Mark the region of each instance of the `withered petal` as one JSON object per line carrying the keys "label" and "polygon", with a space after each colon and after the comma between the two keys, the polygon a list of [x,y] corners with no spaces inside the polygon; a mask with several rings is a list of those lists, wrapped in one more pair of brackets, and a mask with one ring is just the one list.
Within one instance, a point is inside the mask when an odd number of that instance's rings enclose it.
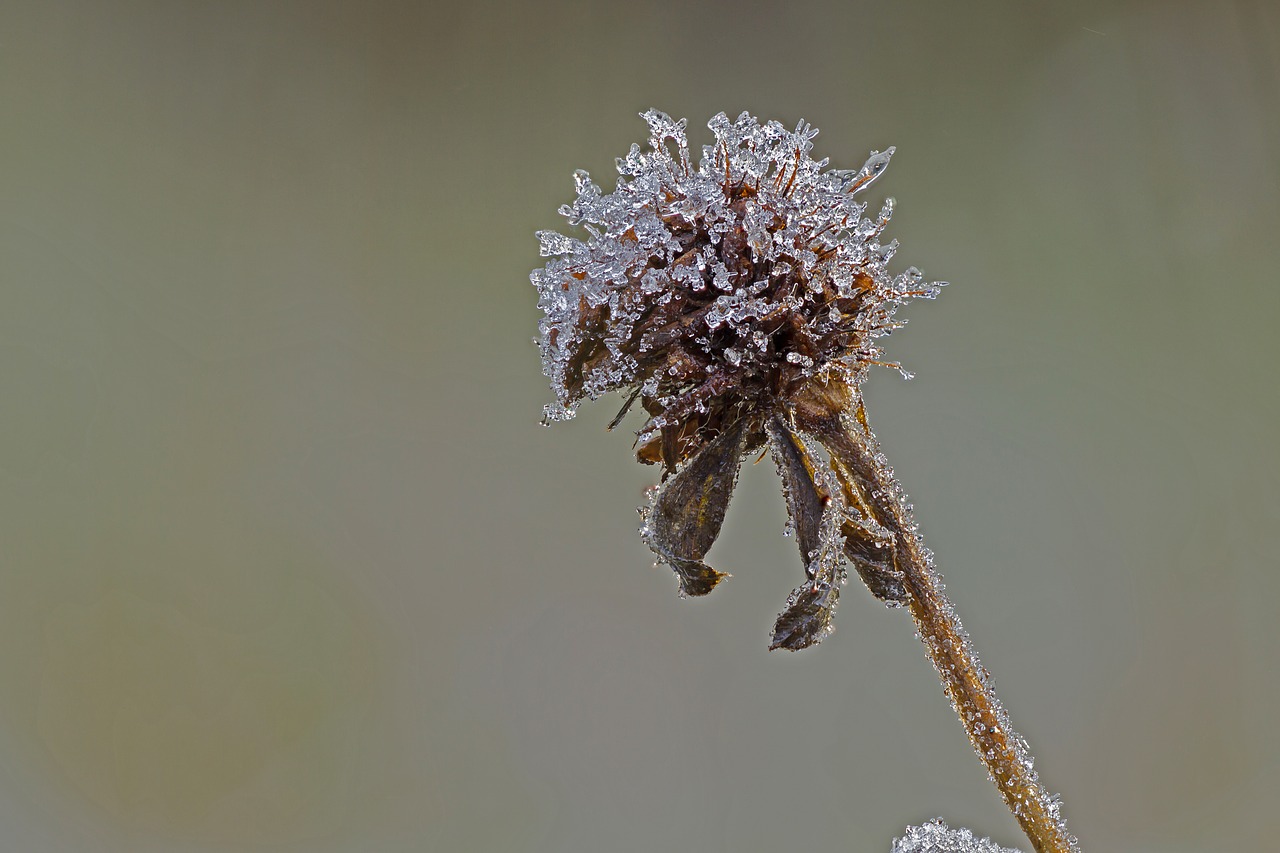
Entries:
{"label": "withered petal", "polygon": [[903,573],[895,567],[893,547],[880,542],[863,526],[850,522],[842,528],[845,538],[844,553],[847,559],[853,566],[864,583],[876,598],[892,604],[905,604],[908,599]]}
{"label": "withered petal", "polygon": [[[909,597],[904,581],[904,575],[897,567],[892,541],[886,541],[887,528],[877,516],[868,492],[873,486],[840,461],[838,455],[832,453],[832,467],[847,502],[855,515],[860,516],[863,522],[850,517],[841,530],[845,538],[844,553],[874,597],[891,604],[905,604]],[[827,447],[827,442],[819,434],[818,439]],[[862,410],[860,399],[857,412],[860,417]],[[880,526],[879,535],[870,528]],[[858,423],[866,424],[861,416]],[[842,428],[850,428],[847,422]]]}
{"label": "withered petal", "polygon": [[684,559],[668,555],[658,554],[675,572],[680,583],[680,595],[690,597],[702,596],[709,593],[723,580],[731,575],[716,570],[700,560]]}
{"label": "withered petal", "polygon": [[788,512],[795,530],[798,545],[807,571],[811,553],[819,548],[822,516],[830,497],[814,483],[815,465],[802,441],[778,415],[769,420],[766,427],[769,438],[770,450],[782,480]]}
{"label": "withered petal", "polygon": [[748,447],[746,423],[739,421],[731,425],[661,484],[650,506],[643,511],[644,521],[641,531],[649,547],[678,574],[681,595],[698,596],[707,594],[727,575],[713,569],[702,561],[719,534],[737,478],[741,460]]}
{"label": "withered petal", "polygon": [[788,599],[787,605],[776,621],[770,650],[782,648],[793,652],[819,643],[832,633],[834,612],[838,601],[840,586],[838,580],[834,583],[814,579],[808,581],[792,592]]}
{"label": "withered petal", "polygon": [[[771,452],[783,481],[788,511],[795,530],[807,577],[806,581],[790,594],[785,608],[776,621],[771,649],[783,648],[794,651],[814,645],[832,633],[834,613],[843,579],[841,559],[834,528],[843,514],[839,496],[830,494],[816,479],[817,465],[809,454],[802,440],[781,417],[773,417],[767,425]],[[833,527],[824,538],[824,525]]]}

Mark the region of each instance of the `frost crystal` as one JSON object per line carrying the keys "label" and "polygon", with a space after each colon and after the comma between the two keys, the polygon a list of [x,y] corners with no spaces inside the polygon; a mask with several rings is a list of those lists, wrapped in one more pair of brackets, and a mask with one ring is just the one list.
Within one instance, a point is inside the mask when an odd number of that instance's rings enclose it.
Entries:
{"label": "frost crystal", "polygon": [[999,846],[987,838],[977,839],[971,831],[965,828],[950,829],[939,817],[918,827],[914,826],[907,827],[905,836],[895,840],[891,853],[1022,853],[1016,849]]}
{"label": "frost crystal", "polygon": [[548,422],[572,417],[580,400],[647,383],[664,370],[651,395],[661,403],[673,401],[727,366],[743,381],[780,379],[791,384],[833,374],[856,384],[879,353],[872,340],[892,329],[895,308],[912,297],[933,297],[939,284],[923,285],[914,270],[894,277],[886,269],[898,242],[878,242],[893,209],[891,199],[875,219],[862,218],[866,206],[854,197],[884,173],[894,149],[875,152],[859,170],[826,170],[827,161],[810,158],[816,130],[802,120],[792,131],[774,120],[762,124],[745,112],[732,122],[723,112],[708,122],[713,137],[695,166],[682,121],[653,110],[642,114],[651,129],[648,150],[636,145],[616,164],[621,177],[614,192],[605,194],[583,170],[574,174],[578,198],[560,209],[571,224],[587,230],[585,241],[546,231],[537,232],[543,256],[552,259],[530,276],[539,293],[541,356],[556,399],[545,411]]}

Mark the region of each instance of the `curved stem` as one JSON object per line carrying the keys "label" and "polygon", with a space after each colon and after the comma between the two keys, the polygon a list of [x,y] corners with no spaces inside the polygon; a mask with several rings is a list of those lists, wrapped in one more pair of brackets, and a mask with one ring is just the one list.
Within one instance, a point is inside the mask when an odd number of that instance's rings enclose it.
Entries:
{"label": "curved stem", "polygon": [[909,608],[927,652],[974,747],[1007,804],[1038,853],[1078,853],[1079,847],[1059,814],[1059,801],[1040,784],[1025,740],[1011,727],[1008,716],[996,695],[988,673],[981,664],[935,570],[895,478],[861,417],[830,415],[804,417],[799,426],[819,437],[836,465],[843,467],[871,506],[878,522],[894,536],[894,567],[902,573]]}

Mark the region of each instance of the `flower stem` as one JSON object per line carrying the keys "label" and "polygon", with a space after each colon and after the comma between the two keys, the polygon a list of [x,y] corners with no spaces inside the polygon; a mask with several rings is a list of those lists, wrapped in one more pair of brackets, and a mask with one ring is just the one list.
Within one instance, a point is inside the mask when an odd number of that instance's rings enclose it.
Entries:
{"label": "flower stem", "polygon": [[935,570],[892,471],[881,454],[859,407],[856,416],[801,413],[801,427],[819,437],[835,464],[844,469],[877,516],[876,521],[893,535],[895,567],[903,576],[907,606],[916,622],[918,633],[964,728],[1006,803],[1038,853],[1079,853],[1076,839],[1069,834],[1059,812],[1058,800],[1040,784],[1026,741],[1011,727],[1007,714],[996,696],[989,674],[981,664]]}

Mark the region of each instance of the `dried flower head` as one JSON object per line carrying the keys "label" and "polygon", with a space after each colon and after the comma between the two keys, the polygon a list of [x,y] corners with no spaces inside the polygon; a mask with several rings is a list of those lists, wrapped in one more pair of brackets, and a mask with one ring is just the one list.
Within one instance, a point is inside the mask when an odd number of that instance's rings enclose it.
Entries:
{"label": "dried flower head", "polygon": [[870,366],[883,363],[875,341],[902,324],[893,315],[906,300],[936,296],[940,283],[928,284],[914,267],[894,276],[886,268],[898,245],[880,239],[894,207],[890,199],[873,219],[854,196],[882,174],[893,151],[877,152],[857,171],[830,170],[809,156],[816,131],[802,121],[793,132],[745,113],[732,122],[722,113],[708,122],[715,139],[692,165],[683,122],[650,110],[650,150],[635,145],[619,163],[617,190],[605,195],[584,171],[576,173],[577,199],[560,211],[589,235],[585,240],[539,231],[546,266],[531,273],[542,310],[540,349],[556,400],[546,410],[547,422],[571,417],[581,400],[617,390],[628,396],[614,427],[638,399],[648,417],[636,435],[639,460],[662,465],[662,477],[643,513],[642,533],[649,547],[678,574],[682,595],[706,595],[726,576],[703,562],[721,528],[741,461],[764,447],[777,464],[806,575],[775,623],[772,647],[797,650],[827,637],[847,565],[852,564],[874,595],[891,605],[906,605],[959,718],[1006,802],[1039,853],[1075,853],[1079,847],[1062,820],[1059,801],[1041,785],[1025,740],[1015,732],[949,600],[902,491],[866,421],[860,390]]}
{"label": "dried flower head", "polygon": [[828,635],[846,561],[852,562],[878,596],[895,603],[904,595],[890,561],[887,537],[848,473],[809,452],[796,414],[818,417],[860,411],[859,387],[870,365],[883,364],[875,340],[903,324],[893,318],[900,303],[939,291],[913,267],[895,276],[887,270],[898,241],[880,242],[894,206],[890,198],[873,219],[856,195],[884,172],[894,149],[874,153],[857,171],[833,170],[809,156],[817,131],[802,121],[793,131],[744,113],[734,122],[721,113],[708,123],[715,140],[693,166],[683,121],[649,110],[650,148],[635,146],[616,163],[621,176],[614,192],[605,195],[585,171],[576,172],[577,198],[560,212],[590,235],[584,241],[546,230],[537,234],[548,265],[532,273],[542,311],[540,348],[556,399],[545,411],[548,422],[572,417],[579,401],[617,390],[630,395],[617,421],[637,399],[649,416],[637,435],[637,458],[663,466],[663,481],[644,513],[643,535],[653,550],[677,572],[683,595],[705,595],[725,576],[702,562],[721,526],[742,458],[767,443],[781,474],[808,578],[792,596],[775,629],[774,646],[798,650]]}

